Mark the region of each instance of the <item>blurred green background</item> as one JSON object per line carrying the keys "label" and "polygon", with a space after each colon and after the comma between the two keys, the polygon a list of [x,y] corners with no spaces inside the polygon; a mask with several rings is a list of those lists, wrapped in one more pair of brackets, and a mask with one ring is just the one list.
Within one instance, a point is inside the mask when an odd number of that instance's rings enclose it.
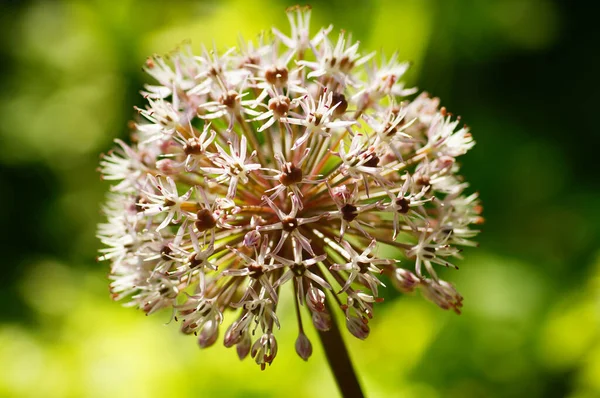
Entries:
{"label": "blurred green background", "polygon": [[[600,184],[598,158],[597,98],[599,57],[597,20],[592,10],[567,0],[393,0],[359,1],[313,1],[313,29],[331,23],[352,32],[366,50],[395,51],[415,63],[407,77],[410,83],[442,98],[442,104],[470,125],[478,145],[462,159],[464,175],[484,201],[486,221],[478,249],[468,250],[459,270],[448,275],[466,299],[462,316],[442,311],[419,296],[393,296],[377,308],[368,340],[346,339],[369,397],[600,397]],[[138,92],[149,79],[140,69],[148,54],[165,53],[189,39],[198,52],[201,43],[215,42],[220,49],[235,45],[239,31],[248,39],[273,25],[287,33],[286,1],[169,1],[143,0],[49,1],[5,1],[0,12],[0,220],[2,225],[0,295],[0,397],[269,397],[336,396],[337,392],[316,337],[314,355],[307,364],[294,354],[295,330],[283,314],[279,354],[272,367],[263,372],[250,360],[239,362],[235,352],[219,345],[200,352],[193,338],[180,335],[177,325],[166,325],[169,313],[146,317],[109,300],[106,263],[96,263],[95,225],[101,220],[99,205],[107,188],[96,171],[99,153],[108,150],[114,137],[125,137],[134,105],[144,105]]]}

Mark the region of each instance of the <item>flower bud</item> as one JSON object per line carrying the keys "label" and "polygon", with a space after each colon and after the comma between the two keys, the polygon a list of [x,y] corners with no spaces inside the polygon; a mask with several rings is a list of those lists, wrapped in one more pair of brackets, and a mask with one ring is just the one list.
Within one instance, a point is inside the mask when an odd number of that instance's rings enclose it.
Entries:
{"label": "flower bud", "polygon": [[172,140],[166,140],[161,142],[159,147],[161,152],[164,154],[171,153],[179,149],[179,146]]}
{"label": "flower bud", "polygon": [[314,312],[321,312],[325,311],[325,293],[313,285],[311,285],[306,295],[306,302],[309,309]]}
{"label": "flower bud", "polygon": [[240,360],[243,360],[249,354],[251,346],[251,341],[250,334],[247,330],[242,336],[241,340],[237,343],[236,348],[237,353]]}
{"label": "flower bud", "polygon": [[218,338],[218,334],[219,328],[218,330],[219,323],[215,320],[211,319],[206,322],[202,328],[201,332],[199,334],[198,339],[198,343],[201,348],[206,348],[214,344]]}
{"label": "flower bud", "polygon": [[447,172],[451,169],[455,162],[455,160],[452,156],[443,155],[436,159],[433,163],[433,170],[437,172]]}
{"label": "flower bud", "polygon": [[156,166],[157,170],[166,175],[172,175],[176,174],[180,172],[180,168],[176,163],[176,162],[171,159],[161,159],[156,162]]}
{"label": "flower bud", "polygon": [[239,329],[240,328],[240,324],[239,320],[232,323],[227,330],[225,334],[224,343],[225,347],[230,347],[240,342],[243,336]]}
{"label": "flower bud", "polygon": [[247,247],[258,247],[260,243],[261,238],[261,234],[257,231],[253,230],[249,232],[244,236],[243,244]]}
{"label": "flower bud", "polygon": [[264,370],[267,364],[270,365],[276,356],[277,352],[277,343],[275,337],[272,333],[264,333],[252,346],[251,355],[255,360],[257,364],[261,365],[261,370]]}
{"label": "flower bud", "polygon": [[306,335],[301,331],[296,341],[295,346],[296,351],[299,356],[306,361],[312,354],[312,345],[310,341]]}
{"label": "flower bud", "polygon": [[331,327],[331,316],[326,312],[312,312],[312,320],[315,327],[317,329],[321,331],[328,331]]}
{"label": "flower bud", "polygon": [[461,313],[460,309],[462,306],[463,297],[459,294],[453,285],[443,280],[436,281],[431,279],[426,280],[421,282],[421,285],[423,296],[443,309],[451,309],[458,314]]}
{"label": "flower bud", "polygon": [[392,281],[397,289],[405,293],[409,293],[414,291],[421,281],[416,275],[409,271],[401,268],[397,268],[394,273],[394,278],[393,276]]}
{"label": "flower bud", "polygon": [[346,185],[341,185],[333,188],[332,191],[334,198],[338,200],[343,203],[347,202],[350,197],[351,197],[351,193],[349,189],[348,189]]}
{"label": "flower bud", "polygon": [[346,316],[346,325],[351,334],[360,339],[363,340],[367,338],[369,334],[370,330],[366,320],[355,316]]}

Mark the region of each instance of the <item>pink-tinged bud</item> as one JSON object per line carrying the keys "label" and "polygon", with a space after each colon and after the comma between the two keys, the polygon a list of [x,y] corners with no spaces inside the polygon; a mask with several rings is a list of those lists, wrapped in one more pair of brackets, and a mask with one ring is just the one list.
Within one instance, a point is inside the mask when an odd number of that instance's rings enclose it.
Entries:
{"label": "pink-tinged bud", "polygon": [[160,147],[159,147],[162,153],[171,153],[180,148],[173,140],[166,140],[161,142]]}
{"label": "pink-tinged bud", "polygon": [[348,189],[346,185],[342,185],[333,188],[332,191],[334,198],[344,203],[351,197],[351,193],[349,189]]}
{"label": "pink-tinged bud", "polygon": [[352,316],[346,317],[346,325],[351,334],[360,339],[363,340],[367,338],[370,332],[370,329],[368,325],[366,320],[358,317]]}
{"label": "pink-tinged bud", "polygon": [[392,279],[394,284],[397,289],[405,293],[409,293],[414,291],[418,286],[421,281],[416,275],[409,271],[401,268],[397,268]]}
{"label": "pink-tinged bud", "polygon": [[201,348],[206,348],[214,344],[218,337],[219,328],[219,323],[215,320],[208,320],[204,325],[198,337],[198,343]]}
{"label": "pink-tinged bud", "polygon": [[258,226],[264,225],[267,223],[265,219],[262,217],[258,215],[254,215],[251,217],[250,224],[251,228],[255,228]]}
{"label": "pink-tinged bud", "polygon": [[426,280],[421,282],[421,289],[423,296],[443,309],[451,309],[458,314],[460,314],[462,305],[463,298],[457,291],[453,285],[443,280],[435,281],[431,279]]}
{"label": "pink-tinged bud", "polygon": [[161,159],[156,162],[156,166],[157,170],[166,175],[172,175],[176,174],[180,172],[180,167],[171,159]]}
{"label": "pink-tinged bud", "polygon": [[316,312],[321,312],[325,311],[325,293],[313,285],[311,285],[306,295],[306,301],[307,305],[311,311]]}
{"label": "pink-tinged bud", "polygon": [[236,206],[234,201],[228,198],[216,198],[215,202],[217,206],[217,211],[221,214],[225,215],[230,214],[235,214],[239,212],[240,210],[239,206]]}
{"label": "pink-tinged bud", "polygon": [[251,347],[251,342],[250,333],[247,332],[242,335],[241,341],[238,342],[236,346],[236,350],[239,358],[242,360],[249,354]]}
{"label": "pink-tinged bud", "polygon": [[437,158],[433,164],[433,170],[437,172],[445,171],[449,171],[454,164],[455,163],[455,159],[453,157],[445,155],[441,155],[438,159]]}
{"label": "pink-tinged bud", "polygon": [[236,321],[230,325],[225,334],[224,341],[224,345],[229,348],[230,347],[236,344],[241,340],[243,336],[239,329],[239,321]]}
{"label": "pink-tinged bud", "polygon": [[252,345],[251,354],[255,360],[257,364],[261,365],[261,370],[264,370],[267,364],[270,365],[275,358],[278,350],[276,341],[275,336],[271,333],[265,333]]}
{"label": "pink-tinged bud", "polygon": [[295,344],[295,348],[297,353],[300,357],[306,361],[312,354],[312,345],[310,341],[304,333],[300,332]]}
{"label": "pink-tinged bud", "polygon": [[331,318],[328,312],[312,312],[312,320],[315,327],[317,329],[321,331],[328,331],[331,327]]}
{"label": "pink-tinged bud", "polygon": [[260,243],[261,238],[261,234],[257,231],[256,230],[252,230],[245,235],[244,238],[243,242],[246,247],[258,247]]}

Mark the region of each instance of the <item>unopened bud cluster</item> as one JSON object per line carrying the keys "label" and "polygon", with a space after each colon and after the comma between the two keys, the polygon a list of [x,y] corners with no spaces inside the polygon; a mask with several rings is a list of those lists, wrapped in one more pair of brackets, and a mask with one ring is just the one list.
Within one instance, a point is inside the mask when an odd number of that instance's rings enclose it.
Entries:
{"label": "unopened bud cluster", "polygon": [[[227,347],[235,346],[240,359],[250,354],[263,369],[277,356],[278,302],[285,290],[294,295],[299,335],[295,345],[298,356],[308,360],[313,348],[303,329],[302,314],[310,315],[313,326],[324,332],[331,327],[333,310],[342,313],[348,330],[361,340],[367,337],[375,303],[381,301],[382,274],[403,293],[420,289],[424,296],[443,308],[460,312],[463,299],[451,284],[437,277],[435,266],[454,267],[450,259],[460,257],[460,246],[470,245],[477,232],[469,227],[482,221],[476,194],[463,194],[467,185],[459,175],[455,159],[475,145],[468,130],[441,107],[438,99],[405,87],[400,81],[408,65],[393,57],[387,60],[360,53],[358,44],[344,32],[331,38],[331,26],[309,36],[310,9],[296,7],[288,10],[291,36],[276,31],[223,53],[205,50],[195,56],[186,48],[165,58],[152,57],[144,68],[158,83],[143,90],[148,103],[135,126],[129,145],[122,141],[100,161],[103,178],[113,182],[105,208],[107,222],[99,226],[99,237],[105,246],[101,258],[111,262],[111,290],[114,300],[123,300],[149,314],[165,308],[173,310],[183,333],[197,335],[200,347],[212,346],[221,334]],[[222,325],[227,309],[234,318],[228,327]],[[381,252],[396,253],[399,259],[381,257]]]}

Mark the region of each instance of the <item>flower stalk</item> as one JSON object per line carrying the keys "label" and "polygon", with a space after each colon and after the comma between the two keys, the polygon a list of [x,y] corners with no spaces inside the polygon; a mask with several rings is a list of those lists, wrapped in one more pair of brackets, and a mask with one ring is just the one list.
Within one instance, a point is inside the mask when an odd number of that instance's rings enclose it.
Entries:
{"label": "flower stalk", "polygon": [[351,360],[345,343],[340,331],[336,319],[332,319],[332,327],[327,331],[317,331],[329,365],[335,379],[337,387],[344,398],[364,398],[364,396],[358,377]]}

